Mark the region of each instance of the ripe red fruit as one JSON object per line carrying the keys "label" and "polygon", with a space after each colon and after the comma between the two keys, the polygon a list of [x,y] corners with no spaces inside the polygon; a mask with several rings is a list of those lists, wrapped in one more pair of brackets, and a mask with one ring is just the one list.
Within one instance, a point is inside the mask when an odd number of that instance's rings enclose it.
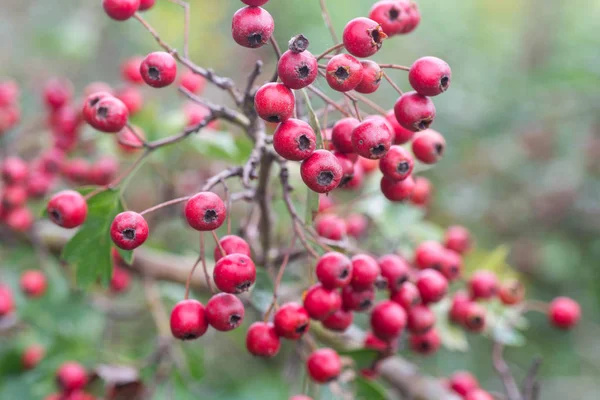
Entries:
{"label": "ripe red fruit", "polygon": [[412,149],[415,156],[418,160],[426,164],[435,164],[443,157],[446,145],[444,137],[436,131],[428,129],[417,134],[414,138],[412,144]]}
{"label": "ripe red fruit", "polygon": [[[400,145],[408,142],[414,137],[414,132],[403,127],[399,124],[394,113],[394,110],[390,110],[386,115],[386,118],[389,124],[392,126],[394,135],[394,144]],[[395,1],[397,0],[390,0]]]}
{"label": "ripe red fruit", "polygon": [[[204,122],[207,117],[211,116],[211,112],[209,108],[201,104],[191,102],[187,102],[183,107],[183,111],[186,121],[186,127],[193,127]],[[206,125],[210,128],[215,129],[217,121],[213,120]]]}
{"label": "ripe red fruit", "polygon": [[147,240],[149,232],[148,224],[141,214],[131,211],[126,211],[117,215],[111,224],[110,231],[111,238],[117,247],[126,250],[132,250],[142,245]]}
{"label": "ripe red fruit", "polygon": [[394,180],[402,180],[407,178],[413,172],[414,162],[411,154],[403,147],[394,145],[390,147],[389,151],[380,159],[379,166],[383,174],[388,178]]}
{"label": "ripe red fruit", "polygon": [[349,284],[352,278],[352,263],[348,257],[341,253],[337,252],[328,252],[319,258],[316,265],[316,275],[318,279],[325,288],[330,289],[343,287]]}
{"label": "ripe red fruit", "polygon": [[298,119],[290,118],[284,122],[280,123],[274,133],[273,138],[273,145],[276,152],[282,157],[288,160],[295,161],[301,161],[309,157],[316,150],[316,137],[315,133],[309,124]]}
{"label": "ripe red fruit", "polygon": [[371,312],[370,320],[371,328],[375,336],[384,341],[390,341],[398,337],[404,330],[407,324],[407,316],[405,311],[401,306],[394,302],[388,300],[384,300],[376,305]]}
{"label": "ripe red fruit", "polygon": [[148,54],[141,63],[140,70],[141,75],[145,83],[154,88],[160,88],[168,86],[175,81],[177,74],[177,65],[176,61],[172,55],[168,53],[159,51]]}
{"label": "ripe red fruit", "polygon": [[225,205],[219,196],[211,192],[200,192],[188,200],[185,207],[185,216],[190,226],[194,229],[200,231],[210,231],[219,228],[223,223],[226,217],[226,210]]}
{"label": "ripe red fruit", "polygon": [[435,57],[424,57],[415,61],[411,67],[408,74],[409,81],[411,85],[416,92],[424,96],[435,96],[441,94],[449,88],[451,80],[451,70],[448,64],[444,61]]}
{"label": "ripe red fruit", "polygon": [[114,264],[110,284],[110,290],[114,293],[122,293],[126,291],[129,287],[131,279],[130,275],[128,271],[122,268]]}
{"label": "ripe red fruit", "polygon": [[397,291],[409,278],[410,268],[409,264],[400,256],[393,254],[388,254],[379,258],[378,262],[382,276],[386,281],[387,288],[393,292]]}
{"label": "ripe red fruit", "polygon": [[21,359],[22,364],[25,369],[29,370],[35,368],[44,357],[45,355],[45,349],[43,346],[34,344],[35,345],[28,346],[23,353]]}
{"label": "ripe red fruit", "polygon": [[24,207],[20,207],[9,211],[4,220],[7,226],[11,229],[18,232],[25,232],[29,230],[33,224],[34,218],[31,212],[28,208]]}
{"label": "ripe red fruit", "polygon": [[274,325],[272,323],[262,322],[255,322],[248,328],[246,339],[246,346],[248,351],[255,356],[266,357],[273,357],[279,352],[280,346],[280,340],[275,331]]}
{"label": "ripe red fruit", "polygon": [[461,255],[451,250],[447,249],[443,249],[440,260],[440,271],[445,277],[449,281],[453,281],[457,279],[462,275],[463,267],[463,261]]}
{"label": "ripe red fruit", "polygon": [[26,270],[21,276],[20,282],[20,286],[22,290],[28,297],[32,297],[36,298],[41,296],[46,292],[47,283],[45,275],[42,271],[36,270]]}
{"label": "ripe red fruit", "polygon": [[441,339],[436,329],[431,329],[426,333],[419,335],[414,335],[414,334],[410,336],[410,345],[412,350],[417,353],[424,355],[430,355],[436,352],[440,347],[441,343]]}
{"label": "ripe red fruit", "polygon": [[0,283],[0,317],[7,315],[14,311],[14,301],[12,292],[10,288]]}
{"label": "ripe red fruit", "polygon": [[489,299],[493,297],[497,294],[498,286],[498,281],[496,276],[493,272],[484,270],[480,270],[475,272],[469,280],[468,282],[471,296],[472,299]]}
{"label": "ripe red fruit", "polygon": [[410,200],[414,205],[425,207],[428,205],[431,199],[432,190],[432,186],[429,180],[425,177],[419,176],[414,180],[415,182],[414,188]]}
{"label": "ripe red fruit", "polygon": [[341,307],[342,300],[338,291],[324,288],[321,284],[316,284],[309,288],[305,295],[303,305],[311,318],[319,321],[323,320],[336,311]]}
{"label": "ripe red fruit", "polygon": [[378,116],[374,116],[366,119],[353,129],[351,136],[352,146],[355,153],[365,158],[374,159],[380,159],[387,153],[392,144],[393,138],[393,134],[385,118]]}
{"label": "ripe red fruit", "polygon": [[108,185],[115,177],[118,170],[118,164],[116,160],[112,157],[104,156],[95,161],[88,169],[86,178],[92,183],[98,185]]}
{"label": "ripe red fruit", "polygon": [[578,303],[571,299],[566,297],[557,297],[550,303],[548,311],[548,317],[551,324],[560,329],[569,329],[574,327],[579,321],[581,317],[581,309]]}
{"label": "ripe red fruit", "polygon": [[352,311],[348,311],[341,309],[332,314],[322,321],[323,326],[328,329],[334,331],[338,332],[342,332],[346,331],[353,321],[353,315]]}
{"label": "ripe red fruit", "polygon": [[423,242],[416,248],[415,253],[414,263],[417,268],[422,269],[426,269],[430,268],[432,269],[441,270],[441,264],[442,254],[444,250],[442,246],[438,242],[430,241]]}
{"label": "ripe red fruit", "polygon": [[60,226],[66,228],[74,228],[83,224],[87,216],[87,211],[88,209],[86,201],[80,193],[70,190],[65,190],[54,195],[49,201],[47,207],[48,214],[51,221]]}
{"label": "ripe red fruit", "polygon": [[242,0],[242,2],[250,6],[257,6],[255,7],[261,6],[267,3],[270,0]]}
{"label": "ripe red fruit", "polygon": [[315,229],[318,235],[325,238],[330,240],[339,241],[344,239],[347,233],[347,229],[346,222],[341,218],[335,215],[331,214],[325,214],[317,218],[315,222]]}
{"label": "ripe red fruit", "polygon": [[408,25],[412,23],[411,18],[407,10],[408,1],[404,0],[382,0],[374,4],[369,14],[369,18],[379,23],[383,31],[389,36],[405,33]]}
{"label": "ripe red fruit", "polygon": [[[117,143],[121,151],[127,154],[135,153],[140,150],[143,146],[143,142],[145,139],[145,135],[142,129],[137,126],[127,126],[117,134]],[[131,130],[133,129],[135,133]]]}
{"label": "ripe red fruit", "polygon": [[116,133],[123,129],[127,123],[129,115],[129,111],[126,105],[121,100],[108,95],[96,94],[89,97],[86,103],[86,107],[91,106],[88,110],[84,109],[84,116],[89,124],[97,130],[108,133]]}
{"label": "ripe red fruit", "polygon": [[387,199],[391,201],[398,202],[404,201],[410,198],[414,190],[415,182],[411,176],[401,181],[392,180],[384,176],[381,180],[380,187],[382,192]]}
{"label": "ripe red fruit", "polygon": [[205,310],[205,315],[208,323],[214,328],[219,331],[229,331],[238,327],[243,321],[245,313],[245,309],[243,303],[234,295],[226,293],[220,293],[215,295],[207,302]]}
{"label": "ripe red fruit", "polygon": [[397,303],[401,306],[407,311],[421,303],[420,294],[417,287],[411,282],[404,282],[397,291],[393,292],[390,299]]}
{"label": "ripe red fruit", "polygon": [[369,219],[365,215],[361,214],[351,214],[346,218],[347,232],[348,235],[356,239],[362,238],[365,234],[368,228],[369,224]]}
{"label": "ripe red fruit", "polygon": [[103,7],[107,15],[111,18],[118,21],[125,21],[133,16],[140,6],[140,0],[103,0]]}
{"label": "ripe red fruit", "polygon": [[366,254],[358,254],[352,257],[352,277],[351,284],[354,289],[359,291],[371,288],[375,283],[381,272],[380,268],[376,260],[372,257]]}
{"label": "ripe red fruit", "polygon": [[290,397],[289,400],[314,400],[310,397],[305,395],[297,395]]}
{"label": "ripe red fruit", "polygon": [[51,189],[54,183],[54,176],[37,171],[32,173],[27,182],[27,193],[29,197],[36,198],[43,198]]}
{"label": "ripe red fruit", "polygon": [[80,158],[76,158],[66,162],[61,170],[62,173],[66,178],[75,183],[80,184],[87,182],[89,177],[90,165],[85,159]]}
{"label": "ripe red fruit", "polygon": [[472,302],[468,294],[462,291],[459,291],[454,294],[448,316],[451,321],[457,324],[464,324],[469,306]]}
{"label": "ripe red fruit", "polygon": [[365,17],[359,17],[348,22],[343,32],[343,40],[344,46],[349,53],[357,57],[363,58],[372,56],[381,48],[383,41],[387,36],[383,31],[377,22]]}
{"label": "ripe red fruit", "polygon": [[26,182],[29,172],[28,168],[27,163],[20,158],[15,156],[11,156],[6,158],[2,163],[1,168],[1,172],[2,178],[5,183],[9,185],[16,184],[21,184]]}
{"label": "ripe red fruit", "polygon": [[191,340],[199,338],[205,333],[208,328],[208,323],[206,319],[204,305],[198,301],[190,299],[180,301],[176,304],[171,312],[170,319],[170,325],[171,331],[174,337],[181,340]]}
{"label": "ripe red fruit", "polygon": [[343,176],[339,186],[341,188],[345,188],[346,184],[352,180],[354,176],[355,165],[351,158],[355,158],[353,153],[341,153],[334,151],[334,154],[342,166]]}
{"label": "ripe red fruit", "polygon": [[353,286],[345,286],[342,290],[342,306],[344,310],[360,312],[365,312],[369,310],[374,303],[375,295],[375,288],[371,287],[365,290],[356,290],[351,287]]}
{"label": "ripe red fruit", "polygon": [[0,109],[14,104],[18,102],[20,96],[20,92],[19,85],[15,81],[9,80],[0,81]]}
{"label": "ripe red fruit", "polygon": [[46,106],[53,110],[57,110],[68,103],[71,99],[73,91],[72,83],[68,80],[63,78],[52,78],[46,82],[43,91],[43,96]]}
{"label": "ripe red fruit", "polygon": [[471,236],[469,230],[462,226],[455,225],[448,228],[445,234],[444,244],[446,248],[450,249],[458,253],[463,254],[467,252],[471,248],[472,244]]}
{"label": "ripe red fruit", "polygon": [[362,79],[362,64],[355,58],[347,54],[340,54],[331,58],[327,64],[326,69],[326,79],[329,86],[336,91],[345,92],[355,89],[360,83]]}
{"label": "ripe red fruit", "polygon": [[333,145],[338,152],[343,153],[353,153],[354,149],[352,145],[352,132],[360,123],[356,118],[348,117],[349,118],[344,118],[335,123],[332,130],[332,134],[331,138]]}
{"label": "ripe red fruit", "polygon": [[131,86],[126,86],[116,92],[115,97],[122,101],[128,109],[129,114],[133,115],[137,113],[142,109],[144,100],[142,95],[140,91],[137,87]]}
{"label": "ripe red fruit", "polygon": [[301,338],[304,333],[308,332],[310,325],[310,318],[306,309],[297,303],[286,303],[278,309],[274,316],[274,325],[277,335],[292,340],[297,340]]}
{"label": "ripe red fruit", "polygon": [[251,250],[249,244],[245,240],[238,236],[234,235],[227,235],[222,237],[219,241],[220,245],[226,253],[222,254],[220,247],[216,246],[213,253],[215,262],[219,261],[223,256],[233,254],[242,254],[251,257]]}
{"label": "ripe red fruit", "polygon": [[61,149],[56,147],[52,147],[41,154],[39,160],[37,168],[41,172],[50,174],[54,174],[60,171],[65,157],[65,152]]}
{"label": "ripe red fruit", "polygon": [[124,80],[134,84],[140,84],[144,83],[140,70],[141,64],[144,58],[140,57],[131,57],[123,62],[121,66],[121,74]]}
{"label": "ripe red fruit", "polygon": [[215,265],[213,273],[213,278],[218,288],[223,292],[237,294],[247,291],[256,279],[256,270],[255,265],[249,257],[243,254],[232,254],[221,258]]}
{"label": "ripe red fruit", "polygon": [[355,89],[357,92],[367,94],[374,93],[380,86],[383,75],[381,68],[376,62],[369,60],[361,60],[362,70],[362,78],[360,83]]}
{"label": "ripe red fruit", "polygon": [[22,186],[12,185],[4,188],[3,192],[1,192],[1,198],[2,206],[7,210],[14,208],[22,207],[26,203],[27,199],[27,192],[26,187]]}
{"label": "ripe red fruit", "polygon": [[257,90],[254,101],[255,109],[257,113],[264,121],[277,123],[286,121],[292,117],[294,112],[295,100],[294,94],[289,88],[282,84],[278,83],[267,83]]}
{"label": "ripe red fruit", "polygon": [[480,389],[475,389],[471,391],[464,397],[464,400],[494,400],[494,397],[490,394],[484,390]]}
{"label": "ripe red fruit", "polygon": [[193,71],[188,69],[182,75],[180,79],[180,86],[181,86],[190,92],[195,94],[199,94],[203,91],[206,84],[206,79],[202,75],[194,73]]}
{"label": "ripe red fruit", "polygon": [[371,332],[367,332],[365,336],[364,345],[365,348],[375,350],[381,353],[387,352],[391,347],[395,347],[395,344],[392,342],[384,341],[378,338]]}
{"label": "ripe red fruit", "polygon": [[479,388],[479,383],[477,379],[470,373],[466,371],[456,371],[450,378],[449,384],[451,389],[455,392],[464,397],[470,392],[475,389]]}
{"label": "ripe red fruit", "polygon": [[301,164],[301,176],[305,184],[312,190],[318,193],[326,193],[338,187],[343,176],[343,170],[337,158],[329,151],[320,149],[316,151]]}
{"label": "ripe red fruit", "polygon": [[407,311],[408,321],[407,326],[409,331],[414,334],[423,334],[432,329],[436,321],[436,317],[432,310],[428,306],[424,305],[418,305],[413,307]]}
{"label": "ripe red fruit", "polygon": [[329,348],[322,348],[314,351],[307,359],[307,370],[312,380],[318,383],[327,383],[337,378],[341,372],[342,365],[341,364],[341,360],[337,352]]}
{"label": "ripe red fruit", "polygon": [[512,280],[501,285],[498,292],[498,295],[503,304],[508,305],[513,305],[518,304],[522,302],[525,296],[525,287],[518,280]]}
{"label": "ripe red fruit", "polygon": [[156,0],[140,0],[140,4],[138,10],[139,11],[144,11],[148,10],[154,6]]}
{"label": "ripe red fruit", "polygon": [[465,328],[472,332],[480,332],[484,330],[486,326],[486,311],[484,307],[479,304],[474,302],[470,302],[469,304],[465,306],[464,313],[464,319],[463,324]]}
{"label": "ripe red fruit", "polygon": [[436,112],[435,106],[430,98],[421,95],[413,91],[413,92],[404,93],[396,102],[394,108],[394,113],[399,124],[405,128],[414,132],[418,132],[429,128],[435,118]]}
{"label": "ripe red fruit", "polygon": [[66,393],[71,393],[82,389],[88,384],[88,376],[84,367],[76,362],[65,362],[58,368],[56,375],[57,382],[62,391]]}
{"label": "ripe red fruit", "polygon": [[448,281],[439,271],[428,269],[420,272],[417,278],[416,285],[418,289],[423,303],[425,304],[438,302],[446,295],[448,288]]}
{"label": "ripe red fruit", "polygon": [[308,51],[298,52],[288,50],[281,56],[277,67],[278,75],[284,85],[291,89],[298,90],[308,86],[316,80],[318,73],[318,63],[315,56]]}
{"label": "ripe red fruit", "polygon": [[262,46],[270,40],[274,30],[274,22],[271,14],[264,9],[259,7],[253,7],[249,6],[240,9],[233,15],[231,28],[232,36],[236,43],[244,47],[251,48],[257,48]]}

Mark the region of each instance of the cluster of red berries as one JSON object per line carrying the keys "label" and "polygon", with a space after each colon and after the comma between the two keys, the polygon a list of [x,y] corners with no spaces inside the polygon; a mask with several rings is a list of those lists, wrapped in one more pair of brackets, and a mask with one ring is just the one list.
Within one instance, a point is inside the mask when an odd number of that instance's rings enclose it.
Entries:
{"label": "cluster of red berries", "polygon": [[20,92],[19,86],[16,82],[9,80],[5,81],[0,81],[0,138],[19,123],[21,116],[21,111],[19,102]]}
{"label": "cluster of red berries", "polygon": [[59,388],[60,392],[47,396],[44,400],[95,400],[96,397],[84,391],[89,381],[89,377],[85,368],[77,362],[69,361],[62,364],[58,369],[56,373],[56,381]]}

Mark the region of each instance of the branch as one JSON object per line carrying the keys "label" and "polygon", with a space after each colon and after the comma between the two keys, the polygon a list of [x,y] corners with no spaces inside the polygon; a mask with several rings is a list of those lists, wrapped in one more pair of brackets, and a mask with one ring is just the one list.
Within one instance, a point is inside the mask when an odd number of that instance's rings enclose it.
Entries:
{"label": "branch", "polygon": [[492,361],[494,368],[500,377],[507,393],[508,400],[523,400],[515,379],[511,372],[509,367],[503,357],[504,344],[498,342],[494,342],[492,353]]}
{"label": "branch", "polygon": [[533,400],[537,399],[536,394],[539,389],[539,384],[537,381],[537,377],[542,361],[542,357],[535,357],[530,367],[523,383],[523,400]]}
{"label": "branch", "polygon": [[323,19],[329,30],[334,43],[339,43],[339,39],[337,35],[333,26],[331,18],[325,2],[325,0],[320,0],[320,5],[322,16]]}

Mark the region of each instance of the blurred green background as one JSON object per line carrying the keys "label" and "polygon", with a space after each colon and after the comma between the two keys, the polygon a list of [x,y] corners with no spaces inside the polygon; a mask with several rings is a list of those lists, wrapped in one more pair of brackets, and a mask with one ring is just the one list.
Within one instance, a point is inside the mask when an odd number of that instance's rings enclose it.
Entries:
{"label": "blurred green background", "polygon": [[[432,222],[443,227],[460,222],[474,231],[479,248],[490,250],[505,244],[511,249],[508,262],[526,278],[529,296],[547,301],[560,294],[578,299],[584,310],[583,324],[569,334],[550,329],[543,316],[533,314],[525,346],[509,348],[506,357],[517,375],[521,377],[535,354],[543,355],[542,399],[597,399],[600,392],[600,266],[600,34],[600,0],[419,0],[422,22],[412,34],[389,39],[374,59],[381,62],[409,65],[420,56],[433,55],[448,61],[453,71],[452,89],[435,99],[438,115],[433,127],[445,135],[448,144],[445,159],[424,174],[435,183],[435,200],[429,214]],[[121,62],[132,55],[143,55],[158,48],[150,36],[136,21],[117,23],[104,15],[99,1],[62,1],[2,0],[0,14],[0,76],[12,77],[23,85],[23,119],[34,118],[42,109],[39,93],[44,80],[53,76],[70,77],[79,91],[88,83],[97,80],[119,85]],[[155,343],[149,315],[132,322],[106,322],[99,311],[57,295],[47,303],[31,304],[19,298],[37,330],[18,338],[19,346],[0,339],[3,352],[0,373],[0,399],[39,398],[53,388],[48,378],[62,359],[75,358],[89,365],[102,361],[131,363],[150,354]],[[212,333],[206,338],[180,346],[190,365],[189,376],[181,374],[159,387],[158,398],[188,399],[203,395],[213,399],[284,399],[291,390],[300,390],[298,362],[284,363],[284,355],[271,362],[250,359],[243,350],[243,332],[226,335],[226,341]],[[273,53],[267,46],[255,52],[233,44],[229,32],[231,15],[240,5],[239,1],[191,0],[190,57],[200,65],[211,68],[243,84],[256,59],[265,60],[264,77],[268,77],[274,67]],[[275,37],[283,48],[290,37],[301,32],[310,39],[313,54],[334,44],[320,17],[318,0],[271,0],[266,7],[276,20]],[[464,353],[443,350],[429,360],[408,356],[435,376],[444,376],[461,367],[475,372],[487,389],[501,391],[501,384],[491,368],[489,339],[470,337],[471,350]],[[177,110],[182,101],[173,87],[160,92],[144,89],[149,98],[144,116],[167,121],[153,128],[149,136],[166,136],[178,122]],[[182,48],[182,9],[164,0],[158,0],[156,7],[145,15],[169,44]],[[36,261],[30,253],[11,245],[1,246],[2,278],[16,287],[17,269],[30,268]],[[15,365],[19,347],[34,340],[50,346],[49,357],[38,370],[22,374]],[[327,0],[338,33],[349,19],[367,15],[373,0]],[[193,255],[195,238],[167,244],[159,242],[181,227],[167,223],[153,245]],[[386,83],[371,97],[385,108],[391,108],[397,95]],[[118,303],[125,307],[144,305],[139,285]],[[161,289],[170,303],[181,297],[182,287],[164,284]],[[390,72],[402,89],[409,87],[404,71]],[[157,202],[149,195],[131,201],[142,208]],[[206,96],[219,102],[224,96],[209,85]],[[65,283],[56,275],[54,293]],[[283,352],[294,358],[290,345]]]}

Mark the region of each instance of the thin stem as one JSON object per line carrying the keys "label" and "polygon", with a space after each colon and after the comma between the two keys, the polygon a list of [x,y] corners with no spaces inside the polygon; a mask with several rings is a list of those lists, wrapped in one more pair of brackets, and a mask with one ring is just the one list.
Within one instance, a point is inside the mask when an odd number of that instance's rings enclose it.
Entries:
{"label": "thin stem", "polygon": [[410,67],[400,65],[392,64],[379,64],[380,68],[385,69],[395,69],[407,71],[410,71]]}
{"label": "thin stem", "polygon": [[190,6],[187,2],[180,0],[168,0],[171,2],[180,6],[184,9],[184,57],[189,59],[189,37],[190,15]]}
{"label": "thin stem", "polygon": [[274,38],[272,34],[269,40],[272,46],[278,60],[281,58],[282,53],[279,46],[277,42]]}
{"label": "thin stem", "polygon": [[[192,269],[190,271],[186,281],[184,298],[186,301],[189,297],[190,284],[194,273],[197,267],[201,260],[201,256],[199,254],[199,257],[198,257],[193,265]],[[209,284],[208,281],[207,279],[207,284]]]}
{"label": "thin stem", "polygon": [[402,90],[397,86],[385,71],[382,71],[383,75],[383,76],[399,95],[402,96],[403,94]]}
{"label": "thin stem", "polygon": [[503,344],[499,342],[495,342],[492,351],[492,360],[494,368],[500,377],[507,393],[508,400],[522,400],[522,397],[516,382],[511,372],[509,367],[503,357],[503,352],[504,348]]}
{"label": "thin stem", "polygon": [[229,189],[224,179],[221,178],[220,182],[223,187],[225,196],[225,200],[227,216],[227,224],[226,222],[227,228],[227,235],[231,235],[231,216],[232,200]]}
{"label": "thin stem", "polygon": [[215,293],[208,271],[206,263],[205,255],[205,251],[204,232],[200,232],[200,256],[206,281],[208,287],[211,293],[213,294]]}
{"label": "thin stem", "polygon": [[334,43],[338,43],[339,39],[336,33],[332,23],[331,17],[328,10],[326,5],[325,0],[320,0],[320,5],[322,17],[329,30]]}
{"label": "thin stem", "polygon": [[317,61],[321,59],[328,54],[337,50],[343,47],[344,45],[343,43],[339,43],[329,48],[322,53],[318,56],[317,57]]}
{"label": "thin stem", "polygon": [[358,102],[353,102],[354,110],[356,114],[357,119],[361,122],[362,122],[362,120],[359,108],[358,107]]}
{"label": "thin stem", "polygon": [[140,211],[140,215],[143,215],[151,213],[165,207],[176,204],[184,202],[189,200],[192,196],[186,196],[182,197],[170,200],[156,205],[141,212]]}
{"label": "thin stem", "polygon": [[345,110],[333,100],[321,91],[312,85],[311,85],[307,87],[307,89],[312,92],[324,101],[329,105],[333,107],[345,116],[347,117],[351,117],[352,115]]}
{"label": "thin stem", "polygon": [[213,231],[212,229],[211,233],[216,245],[218,247],[222,257],[226,256],[226,253],[214,229]]}

